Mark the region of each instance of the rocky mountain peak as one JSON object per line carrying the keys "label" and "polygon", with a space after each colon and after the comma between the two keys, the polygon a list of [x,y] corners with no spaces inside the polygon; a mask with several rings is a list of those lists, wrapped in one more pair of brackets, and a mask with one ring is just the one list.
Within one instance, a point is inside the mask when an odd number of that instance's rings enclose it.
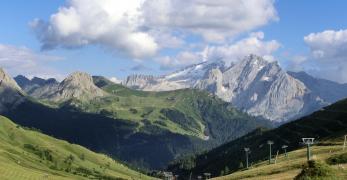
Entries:
{"label": "rocky mountain peak", "polygon": [[306,74],[300,74],[288,73],[280,67],[277,62],[268,61],[257,55],[252,54],[247,56],[243,59],[226,67],[224,63],[220,61],[210,61],[192,65],[164,76],[152,79],[150,83],[143,79],[140,81],[133,81],[131,85],[137,84],[141,84],[137,86],[133,86],[125,85],[136,89],[150,91],[164,91],[188,88],[196,88],[209,91],[224,100],[231,103],[236,107],[245,111],[254,116],[260,116],[275,121],[282,122],[305,115],[312,112],[329,103],[333,103],[340,98],[347,96],[347,86],[332,82],[320,79],[316,79]]}
{"label": "rocky mountain peak", "polygon": [[62,81],[61,85],[64,86],[68,86],[78,88],[82,88],[91,87],[95,86],[93,82],[92,76],[89,75],[89,74],[82,72],[75,72],[71,74],[70,74],[67,78]]}
{"label": "rocky mountain peak", "polygon": [[15,107],[22,102],[23,102],[24,98],[24,94],[21,89],[11,76],[8,75],[4,70],[5,69],[0,68],[0,113],[8,110]]}
{"label": "rocky mountain peak", "polygon": [[74,72],[61,82],[58,87],[57,91],[53,96],[52,100],[67,100],[73,98],[79,99],[80,100],[84,100],[91,99],[97,97],[104,96],[106,93],[95,85],[93,81],[93,77],[88,74],[83,72]]}
{"label": "rocky mountain peak", "polygon": [[86,73],[82,72],[74,72],[65,79],[59,84],[55,79],[49,79],[44,81],[44,84],[38,87],[29,89],[29,94],[34,97],[41,99],[44,99],[52,101],[67,101],[71,99],[77,99],[82,101],[84,100],[88,100],[108,94],[94,84],[92,76]]}
{"label": "rocky mountain peak", "polygon": [[10,88],[14,89],[18,91],[21,91],[21,89],[16,82],[11,76],[7,74],[3,68],[0,68],[0,86],[3,87]]}

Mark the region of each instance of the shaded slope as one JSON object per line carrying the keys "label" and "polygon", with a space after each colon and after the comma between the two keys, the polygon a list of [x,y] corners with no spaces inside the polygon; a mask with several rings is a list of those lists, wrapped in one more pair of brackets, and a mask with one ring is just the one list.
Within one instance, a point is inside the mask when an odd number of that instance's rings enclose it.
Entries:
{"label": "shaded slope", "polygon": [[106,156],[101,154],[97,154],[87,149],[77,145],[70,144],[65,141],[55,139],[47,135],[18,126],[2,116],[0,116],[0,179],[39,179],[43,178],[56,179],[92,179],[90,178],[113,179],[119,178],[126,179],[139,178],[141,175],[141,179],[153,179],[134,171]]}
{"label": "shaded slope", "polygon": [[[214,176],[219,175],[221,171],[228,167],[232,172],[238,169],[240,164],[243,160],[244,154],[243,148],[248,147],[253,151],[250,160],[253,162],[264,160],[268,158],[269,149],[267,143],[268,139],[274,141],[273,150],[273,155],[278,150],[280,150],[282,145],[289,145],[288,149],[291,150],[301,147],[301,138],[306,137],[313,137],[319,140],[326,138],[332,138],[341,136],[347,132],[347,100],[343,100],[312,114],[308,116],[281,126],[273,130],[267,131],[259,129],[251,133],[236,140],[230,142],[208,152],[191,159],[182,160],[177,164],[171,166],[170,169],[176,172],[187,175],[191,171],[196,174],[200,174],[204,172],[211,172]],[[187,167],[187,164],[194,162],[192,167]]]}

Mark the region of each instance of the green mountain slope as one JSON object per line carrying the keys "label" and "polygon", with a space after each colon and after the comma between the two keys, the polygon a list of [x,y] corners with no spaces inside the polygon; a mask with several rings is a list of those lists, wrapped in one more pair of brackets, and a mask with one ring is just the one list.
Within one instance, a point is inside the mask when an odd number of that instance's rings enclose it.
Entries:
{"label": "green mountain slope", "polygon": [[13,123],[8,119],[0,115],[0,179],[74,179],[130,179],[134,178],[149,179],[153,179],[130,169],[118,162],[104,155],[95,153],[78,145],[74,145],[64,141],[55,139],[39,132],[27,129]]}
{"label": "green mountain slope", "polygon": [[[115,84],[102,77],[94,77],[94,83],[99,87],[111,94],[109,97],[92,102],[90,106],[83,107],[86,111],[93,112],[99,112],[104,113],[111,117],[130,120],[140,123],[141,126],[148,122],[161,128],[166,129],[174,133],[195,136],[202,139],[209,135],[213,131],[214,133],[212,138],[219,136],[222,141],[230,138],[230,130],[237,128],[241,134],[244,129],[250,130],[246,127],[258,124],[262,126],[268,127],[272,124],[266,121],[257,120],[235,109],[229,104],[224,102],[217,97],[204,91],[194,90],[189,89],[164,92],[148,92],[133,90],[125,87],[121,85]],[[231,132],[236,134],[231,137],[237,137],[238,132]],[[214,127],[223,123],[223,127]],[[229,125],[226,128],[224,125]]]}
{"label": "green mountain slope", "polygon": [[180,156],[204,151],[241,136],[258,127],[271,127],[270,121],[260,120],[249,116],[234,109],[231,105],[208,93],[196,90],[181,90],[169,92],[145,92],[132,90],[113,83],[102,77],[94,77],[94,84],[108,93],[104,96],[95,98],[88,101],[73,99],[63,102],[57,103],[37,101],[32,99],[27,100],[4,114],[20,125],[37,128],[48,134],[61,139],[87,147],[93,151],[106,153],[113,157],[140,167],[153,168],[165,168],[169,162]]}
{"label": "green mountain slope", "polygon": [[268,159],[269,149],[266,141],[270,140],[274,141],[273,150],[272,154],[275,154],[278,149],[280,153],[284,153],[281,149],[282,145],[289,145],[288,150],[293,150],[302,147],[301,142],[301,138],[306,137],[312,137],[318,140],[322,140],[326,138],[330,138],[339,137],[347,133],[347,100],[343,100],[312,114],[308,116],[281,126],[275,129],[267,131],[263,129],[259,129],[242,137],[221,146],[201,155],[181,160],[168,168],[173,171],[187,176],[192,172],[195,174],[200,174],[204,172],[210,172],[215,176],[220,175],[221,171],[227,169],[231,172],[238,170],[241,162],[244,162],[244,147],[249,147],[252,152],[250,159],[251,162],[256,162]]}

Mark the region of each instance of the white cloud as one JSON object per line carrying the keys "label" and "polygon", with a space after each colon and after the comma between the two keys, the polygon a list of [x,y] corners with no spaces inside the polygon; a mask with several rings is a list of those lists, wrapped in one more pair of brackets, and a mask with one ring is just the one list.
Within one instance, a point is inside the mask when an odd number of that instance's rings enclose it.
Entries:
{"label": "white cloud", "polygon": [[174,57],[168,57],[168,56],[157,59],[161,64],[164,69],[180,67],[204,61],[209,61],[224,60],[228,64],[242,60],[246,56],[250,54],[255,54],[261,56],[265,59],[270,61],[274,61],[274,57],[272,55],[281,45],[277,41],[273,40],[269,41],[264,41],[264,32],[257,32],[255,33],[251,33],[249,37],[240,40],[232,44],[225,45],[219,46],[209,46],[205,47],[202,51],[198,52],[193,52],[185,51],[180,53]]}
{"label": "white cloud", "polygon": [[30,78],[36,76],[44,78],[49,78],[54,77],[60,80],[63,76],[62,74],[46,65],[47,62],[52,61],[62,60],[64,58],[53,56],[47,55],[39,53],[36,53],[29,49],[25,47],[19,47],[8,45],[0,44],[0,67],[5,68],[7,72],[14,76],[20,74],[24,75]]}
{"label": "white cloud", "polygon": [[244,32],[250,31],[256,28],[264,25],[271,21],[278,19],[274,4],[274,0],[192,0],[146,0],[143,5],[143,14],[145,22],[145,26],[152,27],[177,29],[201,35],[205,40],[213,42],[223,42],[226,38],[231,37]]}
{"label": "white cloud", "polygon": [[336,60],[346,60],[347,54],[347,30],[340,30],[338,31],[328,30],[318,33],[312,33],[307,36],[304,37],[304,40],[308,46],[309,46],[313,56],[318,59],[327,60],[335,59]]}
{"label": "white cloud", "polygon": [[242,59],[246,56],[250,54],[255,54],[261,56],[267,60],[272,61],[274,60],[272,53],[276,51],[280,47],[280,43],[275,40],[267,41],[263,41],[264,37],[264,32],[258,32],[256,33],[251,33],[250,36],[235,43],[230,45],[218,46],[210,46],[204,49],[207,59],[207,60],[211,60],[222,59],[228,63],[238,61]]}
{"label": "white cloud", "polygon": [[347,81],[347,30],[342,30],[336,31],[332,30],[328,30],[321,32],[316,33],[312,33],[304,37],[304,41],[308,46],[310,48],[311,54],[309,62],[311,66],[315,66],[312,73],[320,77],[340,82],[346,83]]}
{"label": "white cloud", "polygon": [[155,54],[158,48],[158,46],[152,36],[145,32],[140,30],[140,26],[142,22],[140,8],[144,0],[129,0],[125,1],[105,0],[68,0],[66,6],[60,7],[57,13],[51,15],[48,23],[37,19],[31,22],[30,24],[35,31],[38,38],[42,43],[42,49],[50,49],[58,47],[71,48],[82,47],[88,45],[101,45],[102,47],[128,55],[134,58],[141,58],[151,56]]}
{"label": "white cloud", "polygon": [[202,52],[195,52],[183,51],[173,57],[167,56],[156,58],[155,61],[159,63],[161,66],[159,67],[163,70],[169,70],[182,67],[193,64],[201,62],[204,59],[203,54]]}
{"label": "white cloud", "polygon": [[274,0],[165,0],[129,0],[125,1],[109,0],[67,0],[66,5],[59,8],[57,12],[49,17],[48,22],[37,19],[33,20],[30,24],[36,33],[38,39],[41,41],[43,49],[50,49],[59,47],[68,48],[76,48],[91,45],[97,45],[116,52],[128,55],[133,58],[138,59],[155,55],[159,48],[176,48],[190,42],[183,38],[193,34],[203,37],[208,42],[223,42],[241,33],[248,32],[266,24],[270,22],[278,19],[274,4]]}
{"label": "white cloud", "polygon": [[122,80],[121,80],[116,77],[113,77],[109,78],[109,80],[117,84],[121,84]]}

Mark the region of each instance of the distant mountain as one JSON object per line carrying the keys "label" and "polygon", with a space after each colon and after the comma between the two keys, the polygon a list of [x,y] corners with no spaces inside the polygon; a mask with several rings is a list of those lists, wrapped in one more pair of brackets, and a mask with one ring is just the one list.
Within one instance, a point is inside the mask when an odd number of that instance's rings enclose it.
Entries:
{"label": "distant mountain", "polygon": [[26,77],[22,75],[19,75],[14,78],[14,79],[21,88],[24,91],[29,94],[31,94],[34,90],[43,86],[49,85],[53,85],[58,84],[58,81],[56,79],[52,78],[45,80],[47,79],[44,79],[37,77],[32,78],[31,80]]}
{"label": "distant mountain", "polygon": [[41,133],[34,129],[19,126],[3,116],[0,116],[0,137],[1,141],[0,146],[1,150],[0,157],[0,179],[24,179],[28,178],[37,179],[41,179],[46,177],[50,179],[114,179],[118,178],[135,179],[154,179],[131,169],[105,155],[95,153],[81,146],[71,144],[65,141],[59,140]]}
{"label": "distant mountain", "polygon": [[74,73],[49,91],[34,98],[25,96],[25,100],[14,108],[9,108],[2,114],[23,126],[38,128],[48,135],[67,140],[72,143],[79,144],[97,152],[103,152],[111,156],[141,167],[154,168],[163,168],[171,161],[182,155],[195,153],[207,150],[241,136],[258,127],[273,127],[269,121],[253,117],[241,112],[212,94],[203,91],[186,89],[168,92],[148,92],[133,90],[112,82],[104,77],[96,76],[92,77],[84,73]]}
{"label": "distant mountain", "polygon": [[[122,83],[131,88],[148,91],[164,91],[188,88],[194,88],[206,90],[216,95],[225,101],[230,102],[239,109],[245,111],[254,116],[259,116],[277,122],[283,122],[297,118],[310,113],[320,108],[347,96],[347,86],[330,81],[316,79],[308,75],[302,78],[294,73],[288,73],[281,68],[276,62],[269,62],[255,55],[250,55],[238,63],[227,66],[221,61],[211,62],[206,62],[191,66],[165,76],[158,77],[138,75],[130,76]],[[320,81],[319,85],[315,85],[316,81]]]}
{"label": "distant mountain", "polygon": [[22,75],[19,75],[14,78],[14,79],[21,88],[24,91],[29,95],[36,97],[44,93],[44,92],[51,91],[59,85],[59,83],[56,79],[52,78],[45,80],[47,79],[44,79],[36,77],[32,78],[31,80],[26,77]]}
{"label": "distant mountain", "polygon": [[180,89],[191,88],[195,86],[201,79],[203,79],[207,71],[215,68],[222,69],[224,68],[224,61],[219,61],[217,62],[205,62],[198,64],[190,66],[175,72],[164,76],[157,77],[149,75],[134,75],[128,76],[122,84],[128,87],[135,89],[149,91],[170,91]]}
{"label": "distant mountain", "polygon": [[305,72],[288,72],[288,74],[304,83],[305,86],[309,89],[310,89],[312,94],[316,97],[318,97],[322,99],[322,101],[331,102],[335,102],[339,100],[343,99],[347,97],[347,91],[346,93],[347,88],[347,84],[341,84],[328,80],[317,78],[315,78],[311,76]]}
{"label": "distant mountain", "polygon": [[12,77],[7,74],[1,67],[0,70],[0,113],[1,113],[15,107],[23,101],[25,93],[24,95],[24,93],[18,85],[12,78]]}
{"label": "distant mountain", "polygon": [[98,97],[103,97],[106,93],[94,85],[92,77],[88,73],[76,72],[69,76],[60,83],[58,83],[55,79],[51,79],[45,80],[37,78],[33,78],[29,83],[21,76],[17,76],[16,80],[22,84],[22,86],[30,96],[40,99],[45,100],[57,102],[62,102],[67,101],[74,98],[81,100],[89,100]]}
{"label": "distant mountain", "polygon": [[268,159],[269,151],[269,147],[266,142],[270,140],[274,142],[272,149],[274,154],[278,151],[283,154],[282,145],[288,145],[288,151],[294,150],[303,147],[301,138],[307,137],[312,138],[316,138],[315,142],[329,138],[333,139],[335,138],[344,136],[347,132],[347,99],[345,99],[300,119],[286,124],[272,130],[262,129],[258,129],[242,137],[225,144],[208,152],[199,155],[180,160],[170,166],[169,170],[187,177],[192,173],[196,176],[205,172],[209,172],[216,176],[220,175],[220,172],[227,167],[232,172],[239,169],[240,162],[244,162],[244,147],[248,147],[251,151],[250,157],[250,162],[258,162]]}

